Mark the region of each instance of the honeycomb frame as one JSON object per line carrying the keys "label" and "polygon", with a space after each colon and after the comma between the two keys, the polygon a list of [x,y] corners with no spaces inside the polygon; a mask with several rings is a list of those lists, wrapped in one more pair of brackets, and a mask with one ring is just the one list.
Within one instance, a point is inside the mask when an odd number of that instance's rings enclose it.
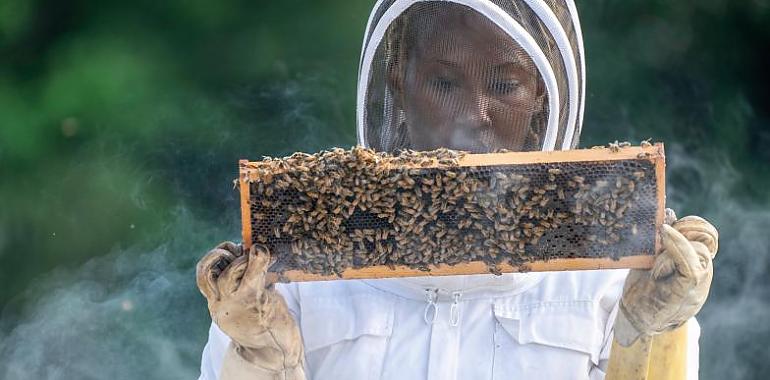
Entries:
{"label": "honeycomb frame", "polygon": [[[392,262],[355,267],[351,265],[343,265],[336,270],[312,271],[307,268],[299,269],[280,260],[271,267],[271,275],[278,276],[285,281],[304,281],[421,276],[432,276],[533,271],[583,270],[625,268],[650,269],[655,254],[660,248],[659,226],[663,223],[665,203],[665,157],[663,143],[651,145],[544,152],[514,152],[460,155],[452,162],[447,163],[437,159],[427,163],[401,162],[392,160],[382,164],[382,170],[416,173],[424,179],[436,175],[456,173],[458,168],[473,173],[477,171],[501,172],[509,168],[514,171],[508,177],[500,176],[502,180],[509,180],[518,168],[530,167],[541,168],[539,173],[528,172],[541,178],[562,176],[567,175],[571,179],[577,179],[571,168],[610,167],[648,167],[646,180],[649,186],[635,190],[644,192],[647,200],[644,225],[633,225],[634,235],[637,229],[645,230],[642,248],[619,256],[607,254],[597,256],[573,255],[569,257],[552,257],[539,251],[535,255],[529,244],[519,252],[519,257],[498,262],[481,256],[460,262],[455,258],[451,265],[440,259],[418,265],[409,265]],[[265,160],[253,162],[241,159],[238,182],[240,189],[243,243],[247,248],[256,243],[266,244],[257,240],[254,232],[255,214],[252,199],[256,192],[256,184],[264,180]],[[285,245],[279,250],[275,244],[267,244],[275,252],[288,250]],[[579,183],[567,197],[578,196]],[[441,229],[434,226],[432,232],[441,234]],[[613,242],[608,238],[604,245],[612,246]],[[288,257],[288,251],[275,256]],[[443,229],[459,228],[456,224]],[[540,195],[529,192],[528,197]],[[608,169],[608,175],[612,175],[612,169]],[[324,255],[320,251],[312,255]],[[281,159],[267,159],[274,162]],[[394,253],[392,247],[388,254]]]}

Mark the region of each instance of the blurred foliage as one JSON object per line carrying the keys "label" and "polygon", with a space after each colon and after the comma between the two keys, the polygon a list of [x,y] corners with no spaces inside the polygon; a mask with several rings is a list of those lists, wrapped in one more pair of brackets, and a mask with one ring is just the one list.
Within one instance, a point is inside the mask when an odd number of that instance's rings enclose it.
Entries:
{"label": "blurred foliage", "polygon": [[[189,217],[203,221],[195,228],[229,228],[231,238],[237,236],[238,206],[232,186],[237,159],[354,145],[355,85],[362,33],[373,1],[338,0],[261,2],[249,1],[100,1],[0,0],[0,285],[0,302],[6,325],[23,318],[32,285],[54,269],[77,269],[86,261],[131,247],[156,247],[168,239],[181,207]],[[648,138],[677,143],[700,160],[727,159],[741,176],[731,183],[733,194],[765,205],[770,177],[770,50],[770,0],[626,1],[579,1],[588,61],[588,94],[582,146],[594,145],[617,139],[637,142]],[[696,191],[709,183],[696,172],[676,172],[669,180],[675,188],[693,190],[690,198],[677,198],[681,209],[695,213],[709,201],[707,192]],[[216,241],[207,240],[178,255],[189,265]],[[197,297],[191,278],[187,297]],[[196,333],[205,340],[205,329]]]}
{"label": "blurred foliage", "polygon": [[352,145],[353,98],[352,85],[357,67],[356,49],[367,4],[281,2],[267,6],[255,2],[155,1],[121,2],[68,2],[7,0],[0,8],[0,121],[0,193],[4,204],[0,213],[0,280],[0,300],[5,301],[22,291],[38,275],[59,266],[75,267],[86,260],[117,248],[159,240],[171,206],[184,205],[215,219],[235,218],[234,207],[231,185],[237,158],[286,153],[294,149],[316,149],[336,143]]}

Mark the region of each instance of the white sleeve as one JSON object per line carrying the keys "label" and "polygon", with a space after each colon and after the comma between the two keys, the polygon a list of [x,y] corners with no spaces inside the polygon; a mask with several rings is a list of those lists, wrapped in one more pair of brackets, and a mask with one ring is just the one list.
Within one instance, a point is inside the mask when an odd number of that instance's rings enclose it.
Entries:
{"label": "white sleeve", "polygon": [[276,283],[274,286],[277,293],[281,295],[285,301],[287,305],[288,309],[298,326],[300,326],[299,299],[299,294],[298,283]]}
{"label": "white sleeve", "polygon": [[698,322],[696,318],[692,317],[687,323],[687,380],[697,380],[699,376],[699,339],[701,330]]}
{"label": "white sleeve", "polygon": [[609,314],[605,327],[605,328],[602,346],[599,357],[598,365],[591,368],[589,376],[591,380],[604,380],[606,372],[609,363],[610,353],[614,336],[613,332],[615,319],[619,309],[619,304],[617,302]]}
{"label": "white sleeve", "polygon": [[604,332],[603,330],[602,344],[597,364],[590,369],[589,376],[591,380],[604,380],[609,361],[614,335],[614,325],[617,314],[619,311],[620,300],[622,296],[623,288],[629,270],[618,270],[604,271],[608,276],[607,284],[599,301],[600,308],[605,312],[606,318],[603,322]]}
{"label": "white sleeve", "polygon": [[218,380],[223,360],[231,339],[223,332],[219,328],[213,321],[210,326],[208,341],[203,350],[201,362],[201,372],[199,380]]}

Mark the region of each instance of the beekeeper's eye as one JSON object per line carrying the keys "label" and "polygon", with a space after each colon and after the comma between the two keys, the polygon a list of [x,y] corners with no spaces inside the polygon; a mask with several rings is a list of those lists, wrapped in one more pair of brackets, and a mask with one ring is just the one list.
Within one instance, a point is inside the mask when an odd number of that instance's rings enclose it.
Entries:
{"label": "beekeeper's eye", "polygon": [[455,80],[442,76],[438,76],[431,81],[433,88],[439,91],[444,93],[449,92],[457,88],[457,84]]}
{"label": "beekeeper's eye", "polygon": [[490,85],[490,93],[497,95],[508,95],[513,93],[520,88],[520,81],[513,79],[511,80],[501,80],[493,81]]}

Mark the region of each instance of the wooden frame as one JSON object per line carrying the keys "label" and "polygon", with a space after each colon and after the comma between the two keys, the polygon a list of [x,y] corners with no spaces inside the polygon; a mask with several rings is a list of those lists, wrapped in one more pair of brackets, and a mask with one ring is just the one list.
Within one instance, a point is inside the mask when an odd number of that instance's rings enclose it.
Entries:
{"label": "wooden frame", "polygon": [[[626,147],[613,149],[609,148],[543,152],[520,152],[485,154],[469,154],[462,157],[459,163],[461,167],[564,162],[586,162],[597,161],[608,162],[622,160],[647,160],[654,164],[657,186],[658,209],[656,211],[656,227],[663,223],[665,212],[665,158],[663,143],[657,143],[653,145]],[[482,262],[472,262],[450,266],[446,265],[430,266],[430,271],[422,271],[404,266],[397,266],[393,269],[387,266],[375,266],[358,269],[349,269],[343,272],[341,276],[331,275],[325,276],[294,270],[286,271],[283,276],[290,281],[312,281],[344,279],[457,275],[489,273],[488,266]],[[563,258],[532,262],[517,266],[506,264],[498,265],[503,272],[583,270],[611,269],[622,268],[643,269],[652,268],[654,255],[641,254],[616,260],[609,258]],[[249,202],[250,180],[258,163],[240,160],[239,181],[241,205],[243,247],[250,248],[252,239],[252,231]],[[660,250],[660,235],[655,235],[655,253]]]}

